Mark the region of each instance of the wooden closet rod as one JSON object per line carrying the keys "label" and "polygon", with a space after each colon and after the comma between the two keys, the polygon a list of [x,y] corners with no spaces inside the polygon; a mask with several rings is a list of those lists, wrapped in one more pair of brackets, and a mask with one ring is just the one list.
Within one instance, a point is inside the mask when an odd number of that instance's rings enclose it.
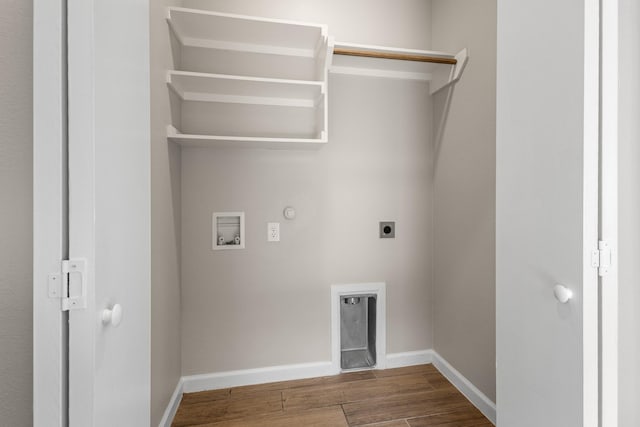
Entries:
{"label": "wooden closet rod", "polygon": [[362,50],[339,48],[335,48],[333,52],[334,54],[341,55],[365,57],[386,59],[399,60],[422,62],[426,62],[443,64],[456,65],[458,61],[454,58],[445,58],[439,57],[404,54],[381,52]]}

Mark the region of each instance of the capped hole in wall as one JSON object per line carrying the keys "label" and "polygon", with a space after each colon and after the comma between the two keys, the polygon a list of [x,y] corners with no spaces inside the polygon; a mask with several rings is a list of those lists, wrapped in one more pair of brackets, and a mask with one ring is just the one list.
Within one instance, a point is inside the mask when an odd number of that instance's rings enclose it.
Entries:
{"label": "capped hole in wall", "polygon": [[395,238],[395,222],[391,221],[385,221],[379,223],[379,237],[382,238]]}

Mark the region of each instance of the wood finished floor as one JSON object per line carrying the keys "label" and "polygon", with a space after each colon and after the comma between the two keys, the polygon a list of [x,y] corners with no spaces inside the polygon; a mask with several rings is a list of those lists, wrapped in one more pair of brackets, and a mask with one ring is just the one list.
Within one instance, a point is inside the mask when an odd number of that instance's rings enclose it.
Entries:
{"label": "wood finished floor", "polygon": [[365,371],[348,373],[334,376],[192,393],[185,393],[176,414],[172,426],[177,427],[193,426],[204,427],[327,427],[365,426],[372,427],[484,427],[494,426],[472,404],[431,365],[420,365],[411,367],[376,371]]}

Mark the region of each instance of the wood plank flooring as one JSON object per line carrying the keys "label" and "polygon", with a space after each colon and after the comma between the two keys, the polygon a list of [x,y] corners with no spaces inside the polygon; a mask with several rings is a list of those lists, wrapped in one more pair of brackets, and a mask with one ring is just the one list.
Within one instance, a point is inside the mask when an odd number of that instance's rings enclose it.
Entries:
{"label": "wood plank flooring", "polygon": [[172,425],[174,427],[196,426],[201,427],[334,427],[360,426],[375,427],[485,427],[494,426],[472,404],[431,365],[421,365],[412,367],[375,371],[360,371],[333,376],[184,394]]}

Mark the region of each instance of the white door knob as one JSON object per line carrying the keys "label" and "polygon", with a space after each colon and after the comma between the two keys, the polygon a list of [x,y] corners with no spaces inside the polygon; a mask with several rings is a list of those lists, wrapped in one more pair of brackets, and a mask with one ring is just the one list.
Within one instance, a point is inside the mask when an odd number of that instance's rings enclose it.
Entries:
{"label": "white door knob", "polygon": [[102,323],[105,325],[111,325],[117,327],[121,323],[122,319],[122,308],[120,304],[114,304],[111,309],[104,309],[102,313]]}
{"label": "white door knob", "polygon": [[566,303],[572,298],[573,294],[573,292],[569,289],[563,285],[559,284],[557,284],[554,288],[554,294],[557,300],[562,303]]}

